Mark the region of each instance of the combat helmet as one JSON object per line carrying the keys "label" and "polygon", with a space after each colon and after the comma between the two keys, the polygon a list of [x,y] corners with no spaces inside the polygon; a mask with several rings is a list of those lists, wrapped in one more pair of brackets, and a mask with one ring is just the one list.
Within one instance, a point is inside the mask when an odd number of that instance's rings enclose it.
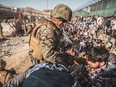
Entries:
{"label": "combat helmet", "polygon": [[58,4],[53,10],[51,15],[52,17],[61,18],[65,19],[66,21],[70,21],[72,16],[72,10],[66,5],[62,4]]}

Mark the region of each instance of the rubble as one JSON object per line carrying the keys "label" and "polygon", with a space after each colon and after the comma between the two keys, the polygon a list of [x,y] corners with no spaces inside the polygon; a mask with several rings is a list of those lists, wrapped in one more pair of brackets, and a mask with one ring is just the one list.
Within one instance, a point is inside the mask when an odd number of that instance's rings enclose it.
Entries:
{"label": "rubble", "polygon": [[30,49],[28,44],[29,40],[29,36],[22,36],[20,37],[6,37],[8,38],[4,40],[0,40],[0,58],[6,61],[7,64],[6,67],[8,69],[14,68],[15,69],[17,73],[23,72],[24,71],[32,65],[32,64],[29,57],[28,53]]}

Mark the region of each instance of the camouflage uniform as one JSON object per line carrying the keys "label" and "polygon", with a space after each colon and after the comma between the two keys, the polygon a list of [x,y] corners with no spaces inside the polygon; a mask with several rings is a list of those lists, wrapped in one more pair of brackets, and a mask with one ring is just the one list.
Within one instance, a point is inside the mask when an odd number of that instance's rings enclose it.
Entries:
{"label": "camouflage uniform", "polygon": [[[38,27],[40,29],[37,29],[36,36],[36,37],[39,41],[39,45],[38,45],[40,50],[38,50],[38,53],[36,50],[36,55],[37,53],[40,54],[43,59],[47,61],[54,62],[57,57],[57,55],[61,53],[61,52],[65,52],[65,51],[67,44],[67,43],[61,31],[60,30],[62,29],[58,29],[57,25],[56,25],[51,21],[44,19],[46,20],[44,20],[42,25]],[[65,20],[65,21],[69,21],[71,19],[72,13],[71,9],[67,6],[63,4],[61,4],[57,5],[53,10],[52,13],[52,17],[57,18],[55,19],[60,18],[61,18]],[[34,50],[38,48],[34,48],[33,50]],[[33,55],[31,56],[35,57]],[[32,55],[33,53],[34,53],[33,51]],[[39,59],[38,57],[37,59]]]}
{"label": "camouflage uniform", "polygon": [[67,44],[62,33],[59,29],[55,29],[55,30],[51,28],[50,28],[47,26],[44,25],[40,27],[37,32],[37,37],[40,41],[40,45],[41,51],[42,54],[44,59],[50,61],[52,60],[53,62],[53,59],[57,58],[57,55],[60,54],[60,53],[65,51],[65,46],[66,48]]}
{"label": "camouflage uniform", "polygon": [[34,29],[35,25],[34,23],[30,23],[28,24],[22,25],[22,29],[24,30],[25,35],[27,35],[31,33],[32,33],[32,29]]}

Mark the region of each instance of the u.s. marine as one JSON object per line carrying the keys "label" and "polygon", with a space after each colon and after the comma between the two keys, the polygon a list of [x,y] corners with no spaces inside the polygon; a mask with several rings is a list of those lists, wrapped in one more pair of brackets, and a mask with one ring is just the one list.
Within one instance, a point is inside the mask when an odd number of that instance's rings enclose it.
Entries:
{"label": "u.s. marine", "polygon": [[64,51],[67,44],[67,43],[64,39],[63,35],[61,31],[62,28],[64,23],[71,20],[72,14],[72,10],[67,6],[63,4],[60,4],[58,5],[53,9],[52,14],[51,20],[44,19],[44,21],[43,21],[39,24],[38,22],[38,24],[33,31],[32,34],[30,38],[30,46],[32,49],[33,50],[32,55],[33,57],[41,61],[47,61],[54,62],[54,60],[58,57],[56,56],[62,52],[66,52]]}

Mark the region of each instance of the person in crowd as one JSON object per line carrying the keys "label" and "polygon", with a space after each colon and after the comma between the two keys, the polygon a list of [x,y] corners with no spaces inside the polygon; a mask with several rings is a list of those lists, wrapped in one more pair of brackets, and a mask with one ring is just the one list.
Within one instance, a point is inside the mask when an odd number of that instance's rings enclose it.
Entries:
{"label": "person in crowd", "polygon": [[9,69],[6,69],[5,67],[7,63],[2,59],[0,59],[0,87],[4,84],[8,82],[10,79],[14,77],[15,74],[16,76],[16,73],[14,69],[13,68]]}
{"label": "person in crowd", "polygon": [[116,18],[114,17],[112,17],[111,24],[112,32],[112,36],[116,38]]}
{"label": "person in crowd", "polygon": [[110,53],[109,59],[108,59],[111,65],[112,64],[116,64],[116,55],[114,53]]}
{"label": "person in crowd", "polygon": [[4,38],[3,37],[3,28],[1,24],[2,21],[0,19],[0,39]]}
{"label": "person in crowd", "polygon": [[72,56],[70,54],[66,53],[60,53],[62,54],[58,54],[56,59],[54,63],[50,62],[42,62],[29,68],[29,69],[24,72],[21,73],[15,77],[7,83],[2,86],[3,87],[72,87],[73,83],[73,79],[69,72],[70,65],[71,67],[74,63],[74,60]]}
{"label": "person in crowd", "polygon": [[32,56],[40,61],[47,61],[54,62],[58,54],[62,53],[60,52],[65,52],[65,47],[66,47],[68,43],[65,40],[63,35],[61,31],[62,28],[64,23],[66,23],[66,22],[71,20],[72,14],[72,10],[66,5],[62,4],[58,4],[53,10],[51,15],[51,19],[49,20],[45,19],[42,24],[42,22],[41,21],[41,26],[37,27],[38,29],[35,36],[36,36],[37,40],[39,41],[39,45],[33,50],[32,55]]}
{"label": "person in crowd", "polygon": [[[71,74],[74,78],[75,76],[76,83],[78,82],[81,87],[115,87],[116,85],[116,64],[115,66],[114,64],[112,68],[112,63],[111,65],[108,60],[109,60],[109,54],[108,50],[104,47],[93,47],[89,54],[88,53],[88,57],[86,61],[86,64],[81,65],[77,65],[75,64],[70,71],[71,71]],[[76,87],[78,87],[77,85]]]}

